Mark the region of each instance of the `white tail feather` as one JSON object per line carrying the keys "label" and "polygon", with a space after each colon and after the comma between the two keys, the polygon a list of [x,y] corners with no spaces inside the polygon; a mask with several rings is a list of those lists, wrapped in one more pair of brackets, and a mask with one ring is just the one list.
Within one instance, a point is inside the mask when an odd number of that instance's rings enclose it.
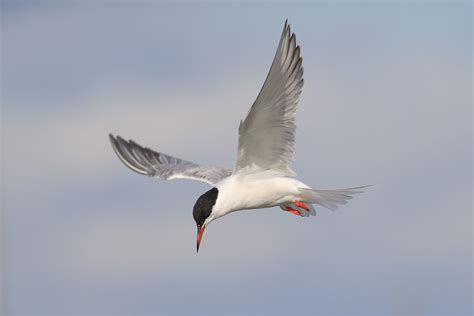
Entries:
{"label": "white tail feather", "polygon": [[299,188],[304,201],[306,201],[320,205],[331,210],[336,210],[339,204],[340,205],[346,204],[348,200],[352,199],[354,194],[362,193],[364,188],[371,187],[369,186],[363,186],[351,188],[342,189],[334,190],[318,190],[303,188]]}

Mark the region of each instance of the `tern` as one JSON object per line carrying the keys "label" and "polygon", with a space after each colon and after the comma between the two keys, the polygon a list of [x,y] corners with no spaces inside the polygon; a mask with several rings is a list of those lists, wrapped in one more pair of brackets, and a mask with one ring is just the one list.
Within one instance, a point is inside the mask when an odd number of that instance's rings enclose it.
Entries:
{"label": "tern", "polygon": [[334,190],[317,190],[296,179],[296,174],[288,165],[294,160],[295,148],[295,113],[304,82],[302,60],[295,36],[286,20],[271,67],[262,88],[244,120],[240,121],[238,132],[239,137],[236,161],[233,170],[216,166],[201,165],[143,147],[132,140],[127,141],[119,136],[109,135],[112,146],[119,159],[132,170],[140,174],[167,180],[176,179],[190,179],[208,183],[212,188],[197,199],[193,209],[193,216],[197,226],[197,236],[196,247],[198,252],[205,228],[213,221],[235,211],[265,208],[278,206],[284,211],[304,217],[316,214],[313,203],[335,211],[339,204],[345,204],[355,193],[361,193],[365,186]]}

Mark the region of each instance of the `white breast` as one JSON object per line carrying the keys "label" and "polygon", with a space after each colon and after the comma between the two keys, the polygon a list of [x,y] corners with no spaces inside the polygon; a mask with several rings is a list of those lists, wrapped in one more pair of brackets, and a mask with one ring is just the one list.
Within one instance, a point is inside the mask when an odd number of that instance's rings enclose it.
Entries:
{"label": "white breast", "polygon": [[295,179],[286,177],[279,177],[271,176],[265,173],[261,174],[243,175],[233,175],[223,180],[216,185],[219,191],[218,197],[215,205],[213,209],[216,218],[220,217],[234,211],[248,209],[265,208],[275,206],[297,199],[298,191],[298,187],[308,188],[305,184]]}

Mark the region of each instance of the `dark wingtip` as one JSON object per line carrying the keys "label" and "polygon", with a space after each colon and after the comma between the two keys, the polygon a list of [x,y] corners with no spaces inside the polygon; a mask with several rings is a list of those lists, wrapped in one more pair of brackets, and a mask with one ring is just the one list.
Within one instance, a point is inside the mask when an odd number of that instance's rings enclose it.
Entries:
{"label": "dark wingtip", "polygon": [[288,29],[289,28],[288,19],[286,19],[285,22],[284,27],[282,33],[285,33]]}
{"label": "dark wingtip", "polygon": [[115,143],[116,141],[115,136],[111,133],[109,133],[109,139],[113,147],[114,146],[115,148]]}
{"label": "dark wingtip", "polygon": [[118,135],[114,138],[117,138],[115,139],[121,142],[128,143],[127,141]]}
{"label": "dark wingtip", "polygon": [[111,144],[114,151],[119,157],[119,159],[121,155],[120,152],[119,145],[117,137],[110,133],[109,134],[109,139]]}

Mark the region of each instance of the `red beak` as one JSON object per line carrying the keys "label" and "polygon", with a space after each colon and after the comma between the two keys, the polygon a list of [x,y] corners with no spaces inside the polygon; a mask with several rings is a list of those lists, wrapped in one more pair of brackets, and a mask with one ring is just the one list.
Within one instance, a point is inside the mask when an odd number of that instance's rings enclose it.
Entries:
{"label": "red beak", "polygon": [[202,237],[206,226],[199,226],[198,224],[197,229],[197,251],[198,253]]}

